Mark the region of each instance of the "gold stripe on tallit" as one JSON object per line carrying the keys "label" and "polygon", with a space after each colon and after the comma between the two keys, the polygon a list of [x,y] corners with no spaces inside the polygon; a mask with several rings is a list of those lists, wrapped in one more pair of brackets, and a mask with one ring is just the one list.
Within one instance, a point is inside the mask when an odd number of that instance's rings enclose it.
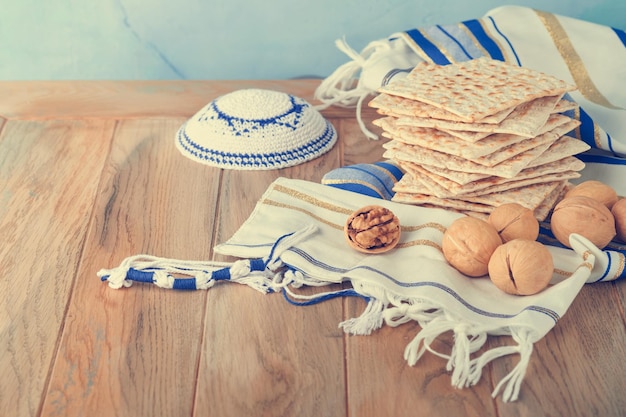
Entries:
{"label": "gold stripe on tallit", "polygon": [[479,49],[483,55],[483,56],[488,57],[490,57],[490,55],[487,51],[477,39],[474,35],[464,24],[460,23],[458,25],[461,30],[465,32],[468,37],[477,49]]}
{"label": "gold stripe on tallit", "polygon": [[440,53],[451,63],[453,63],[457,61],[452,57],[448,51],[439,44],[432,39],[429,35],[422,30],[418,30],[424,38],[435,46]]}
{"label": "gold stripe on tallit", "polygon": [[402,32],[402,35],[407,43],[411,45],[413,50],[419,55],[422,60],[427,62],[432,63],[433,61],[417,43],[406,32]]}
{"label": "gold stripe on tallit", "polygon": [[335,212],[348,215],[354,211],[337,205],[330,204],[328,203],[301,192],[281,185],[274,185],[274,190],[289,195],[294,198],[325,209]]}
{"label": "gold stripe on tallit", "polygon": [[568,271],[566,271],[559,269],[555,268],[553,272],[558,275],[560,275],[565,277],[569,277],[574,274],[573,273]]}
{"label": "gold stripe on tallit", "polygon": [[404,248],[421,245],[432,247],[442,252],[442,247],[436,243],[430,240],[424,239],[421,239],[417,240],[400,243],[395,247],[400,248]]}
{"label": "gold stripe on tallit", "polygon": [[496,45],[502,54],[505,62],[509,63],[513,62],[517,65],[517,61],[513,61],[510,57],[509,55],[509,51],[504,48],[503,47],[499,39],[498,39],[493,36],[491,36],[490,31],[488,31],[485,27],[483,20],[478,20],[478,22],[482,28],[484,32]]}
{"label": "gold stripe on tallit", "polygon": [[270,206],[284,208],[300,212],[307,215],[312,218],[326,225],[339,230],[343,230],[343,225],[338,225],[323,218],[314,214],[313,212],[303,209],[303,208],[278,202],[273,200],[267,199],[263,199],[261,202]]}
{"label": "gold stripe on tallit", "polygon": [[620,277],[624,271],[625,266],[626,262],[625,256],[621,253],[618,252],[617,254],[619,258],[619,266],[615,274],[614,275],[613,279],[616,279]]}
{"label": "gold stripe on tallit", "polygon": [[567,34],[555,15],[544,11],[534,10],[552,38],[555,45],[568,68],[580,93],[590,101],[608,108],[625,110],[612,104],[608,100],[598,89],[590,77],[582,60],[576,51]]}
{"label": "gold stripe on tallit", "polygon": [[592,264],[588,262],[585,262],[583,263],[578,267],[584,267],[590,270],[594,269]]}
{"label": "gold stripe on tallit", "polygon": [[596,146],[596,148],[602,149],[602,146],[600,138],[600,130],[598,125],[594,123],[594,142]]}
{"label": "gold stripe on tallit", "polygon": [[[575,131],[575,137],[580,140],[582,140],[582,137],[580,127],[581,126],[580,124],[575,128],[574,133]],[[580,107],[577,106],[574,111],[574,118],[579,121],[580,121]]]}
{"label": "gold stripe on tallit", "polygon": [[395,175],[393,174],[387,169],[381,166],[372,164],[370,168],[375,169],[386,175],[391,181],[395,183],[397,181]]}

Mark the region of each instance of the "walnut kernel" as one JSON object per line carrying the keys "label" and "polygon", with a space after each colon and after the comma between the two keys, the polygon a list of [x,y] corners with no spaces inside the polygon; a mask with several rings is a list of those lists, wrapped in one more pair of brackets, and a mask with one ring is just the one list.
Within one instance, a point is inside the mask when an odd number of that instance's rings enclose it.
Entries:
{"label": "walnut kernel", "polygon": [[586,238],[596,246],[601,249],[605,247],[616,235],[615,220],[610,210],[602,203],[592,198],[584,196],[575,196],[562,199],[555,207],[550,220],[552,232],[559,242],[570,248],[569,238],[570,234],[575,233],[579,234]]}
{"label": "walnut kernel", "polygon": [[445,231],[442,242],[442,248],[444,256],[448,262],[460,272],[471,277],[477,277],[486,275],[488,271],[488,263],[492,254],[497,247],[502,244],[502,240],[493,226],[484,220],[468,216],[456,219]]}
{"label": "walnut kernel", "polygon": [[518,295],[530,295],[538,293],[548,286],[553,274],[554,266],[551,254],[545,246],[537,241],[525,239],[514,239],[502,245],[495,250],[488,264],[489,276],[494,285],[506,293]]}
{"label": "walnut kernel", "polygon": [[504,243],[517,238],[522,238],[532,240],[536,240],[539,233],[539,222],[535,217],[533,211],[517,203],[507,203],[499,206],[494,209],[486,220],[493,225]]}
{"label": "walnut kernel", "polygon": [[344,235],[349,245],[353,248],[361,252],[368,253],[381,253],[386,252],[394,248],[400,240],[400,224],[399,220],[392,211],[381,206],[372,205],[361,208],[352,213],[348,218],[344,226]]}

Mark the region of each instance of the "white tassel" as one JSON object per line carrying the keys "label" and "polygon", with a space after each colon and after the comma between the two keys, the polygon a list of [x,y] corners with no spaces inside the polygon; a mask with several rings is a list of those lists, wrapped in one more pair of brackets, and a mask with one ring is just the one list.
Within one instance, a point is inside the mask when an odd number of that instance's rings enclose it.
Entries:
{"label": "white tassel", "polygon": [[356,118],[360,128],[367,138],[377,140],[379,136],[368,130],[361,116],[363,102],[369,95],[374,94],[381,85],[367,85],[361,78],[363,70],[375,63],[380,57],[392,50],[387,40],[372,41],[359,53],[350,47],[344,39],[338,39],[335,43],[338,48],[353,60],[338,67],[330,76],[323,80],[315,91],[314,98],[322,102],[322,105],[316,106],[317,110],[322,110],[332,105],[347,107],[352,107],[356,105]]}
{"label": "white tassel", "polygon": [[344,107],[351,107],[355,105],[361,97],[366,96],[375,91],[375,88],[365,86],[359,82],[359,77],[369,58],[378,52],[388,50],[389,46],[387,42],[375,41],[369,44],[360,54],[349,46],[345,39],[338,39],[335,43],[337,48],[351,58],[352,60],[340,66],[318,86],[314,94],[314,98],[322,102],[323,106],[318,106],[319,109],[324,109],[332,105],[336,105]]}
{"label": "white tassel", "polygon": [[504,402],[515,401],[518,399],[520,388],[528,366],[533,349],[533,344],[531,340],[528,331],[513,331],[512,336],[518,344],[515,348],[520,355],[520,359],[516,366],[499,382],[492,393],[492,397],[496,397],[504,385],[504,389],[502,396]]}
{"label": "white tassel", "polygon": [[368,335],[382,326],[383,322],[383,311],[385,307],[384,303],[382,301],[372,298],[369,302],[363,313],[358,317],[349,319],[339,324],[339,327],[343,329],[347,333],[357,335]]}
{"label": "white tassel", "polygon": [[470,375],[470,343],[468,339],[467,330],[467,325],[459,325],[454,327],[454,342],[446,368],[448,371],[452,371],[451,382],[452,385],[457,388],[461,388],[465,386]]}
{"label": "white tassel", "polygon": [[401,36],[393,36],[387,39],[372,41],[359,53],[350,47],[344,39],[337,40],[335,43],[338,49],[345,53],[351,60],[337,68],[330,76],[323,80],[315,91],[314,98],[323,103],[315,108],[322,110],[332,105],[347,107],[356,107],[356,118],[360,128],[367,138],[375,140],[379,137],[367,128],[361,116],[363,103],[367,97],[376,93],[379,88],[401,74],[405,75],[418,63],[422,61],[405,42]]}

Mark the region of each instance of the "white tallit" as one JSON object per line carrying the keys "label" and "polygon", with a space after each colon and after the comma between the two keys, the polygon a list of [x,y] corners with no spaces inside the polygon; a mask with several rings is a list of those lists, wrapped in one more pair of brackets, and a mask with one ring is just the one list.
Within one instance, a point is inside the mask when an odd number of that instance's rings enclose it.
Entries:
{"label": "white tallit", "polygon": [[419,62],[426,61],[443,65],[485,56],[544,72],[576,85],[579,89],[569,95],[580,105],[580,110],[574,116],[583,123],[573,134],[593,147],[590,151],[578,157],[589,165],[580,180],[598,179],[614,187],[622,195],[626,195],[626,184],[621,180],[626,174],[626,102],[626,33],[622,30],[519,6],[504,6],[488,11],[484,17],[448,25],[438,25],[394,33],[387,38],[373,41],[358,53],[341,40],[336,43],[351,59],[323,81],[316,91],[316,98],[323,103],[321,107],[332,105],[355,106],[362,129],[369,137],[376,138],[360,120],[360,110],[371,94],[394,78],[407,73]]}
{"label": "white tallit", "polygon": [[[505,294],[496,288],[487,276],[471,279],[461,274],[446,262],[440,249],[444,228],[461,215],[444,210],[405,205],[303,180],[278,178],[266,191],[250,216],[232,237],[215,248],[215,252],[242,258],[231,265],[165,259],[144,255],[129,257],[117,268],[101,270],[98,275],[113,288],[127,287],[138,281],[176,289],[210,289],[218,280],[245,284],[262,292],[284,291],[288,297],[302,301],[295,288],[302,286],[323,286],[334,283],[351,282],[351,293],[368,299],[367,307],[361,316],[347,320],[339,325],[350,334],[367,335],[384,325],[395,326],[411,321],[419,322],[421,329],[405,349],[405,358],[410,365],[415,365],[423,354],[430,352],[446,359],[453,385],[457,387],[471,386],[479,381],[484,365],[504,355],[519,354],[519,363],[496,387],[494,395],[501,392],[506,402],[517,398],[534,343],[542,338],[563,316],[585,282],[617,279],[623,272],[624,257],[620,254],[600,251],[582,237],[573,234],[573,250],[549,246],[555,265],[553,284],[541,293],[522,297]],[[354,251],[344,240],[343,226],[350,213],[371,203],[389,207],[398,217],[401,225],[401,239],[395,250],[379,255],[369,255]],[[429,346],[434,339],[446,332],[454,333],[454,346],[450,352],[436,352]],[[511,335],[513,344],[483,351],[488,335]],[[334,294],[316,295],[322,300]]]}

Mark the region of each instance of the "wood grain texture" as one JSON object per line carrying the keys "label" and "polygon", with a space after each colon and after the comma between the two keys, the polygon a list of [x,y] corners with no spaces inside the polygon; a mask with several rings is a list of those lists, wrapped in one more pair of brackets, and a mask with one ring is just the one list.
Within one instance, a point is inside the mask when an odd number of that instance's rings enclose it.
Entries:
{"label": "wood grain texture", "polygon": [[61,343],[43,410],[43,415],[64,416],[129,416],[178,416],[191,414],[195,392],[194,382],[201,345],[202,326],[206,301],[206,292],[173,292],[140,285],[129,290],[112,291],[95,276],[98,269],[119,263],[121,259],[132,254],[143,253],[182,259],[203,259],[209,255],[212,246],[211,231],[219,186],[219,177],[216,170],[182,159],[174,146],[174,134],[183,121],[175,118],[170,120],[141,120],[119,122],[102,180],[94,215]]}
{"label": "wood grain texture", "polygon": [[[615,350],[621,350],[626,344],[626,335],[623,320],[615,303],[614,285],[624,285],[620,283],[601,283],[585,286],[563,317],[545,338],[535,344],[534,350],[521,391],[521,402],[499,405],[500,416],[564,415],[622,416],[626,408],[626,399],[617,387],[626,387],[626,364],[623,359],[614,355]],[[515,357],[493,363],[493,378],[498,380],[509,372],[519,358]]]}
{"label": "wood grain texture", "polygon": [[[496,383],[517,363],[518,357],[502,358],[488,365],[476,387],[453,389],[444,359],[426,353],[413,368],[403,358],[404,349],[421,328],[414,323],[382,328],[369,336],[347,336],[337,326],[342,321],[359,315],[365,306],[363,299],[335,299],[307,307],[290,306],[280,294],[261,294],[243,285],[220,283],[207,292],[177,292],[140,284],[114,291],[96,277],[98,269],[116,266],[126,256],[143,253],[172,258],[229,261],[234,259],[215,255],[211,249],[228,238],[241,226],[271,182],[281,176],[318,182],[325,173],[339,166],[382,160],[384,137],[377,141],[366,139],[354,117],[354,109],[330,108],[323,112],[337,128],[340,142],[327,154],[305,164],[274,171],[252,172],[216,169],[183,158],[174,146],[174,134],[183,122],[213,98],[238,88],[271,88],[310,98],[319,80],[282,81],[50,82],[0,82],[0,265],[0,417],[45,416],[344,416],[355,417],[389,415],[472,416],[624,416],[626,375],[625,281],[586,285],[565,316],[535,347],[517,402],[506,404],[490,395]],[[434,343],[437,350],[449,351],[453,337],[446,335]],[[380,133],[371,123],[376,114],[365,108],[364,118],[367,128]],[[506,338],[489,338],[489,347],[512,343]],[[321,289],[301,289],[308,294]]]}
{"label": "wood grain texture", "polygon": [[[315,105],[320,104],[314,98],[314,91],[320,81],[315,79],[303,79],[280,81],[267,80],[177,81],[33,81],[0,81],[0,116],[9,119],[58,119],[84,117],[126,118],[173,117],[190,117],[212,100],[235,90],[249,88],[259,88],[287,92],[302,98]],[[355,110],[333,106],[324,110],[323,114],[330,118],[354,118]],[[364,108],[365,114],[374,114],[374,109]]]}
{"label": "wood grain texture", "polygon": [[64,325],[65,314],[85,240],[85,233],[92,210],[98,184],[98,174],[102,168],[112,134],[114,123],[107,121],[74,121],[42,123],[37,122],[8,121],[2,132],[0,144],[0,308],[0,414],[22,416],[34,416],[38,414],[61,330]]}
{"label": "wood grain texture", "polygon": [[[343,344],[343,334],[337,326],[342,317],[342,303],[339,299],[308,307],[299,307],[288,304],[280,294],[262,295],[250,288],[226,285],[209,294],[205,324],[204,348],[200,365],[195,415],[236,415],[273,416],[345,415]],[[217,243],[229,238],[250,214],[264,191],[279,176],[298,178],[319,181],[323,173],[339,166],[339,144],[328,153],[307,164],[275,171],[259,172],[224,171],[219,213],[217,220]],[[229,261],[229,257],[218,256],[217,259]]]}

